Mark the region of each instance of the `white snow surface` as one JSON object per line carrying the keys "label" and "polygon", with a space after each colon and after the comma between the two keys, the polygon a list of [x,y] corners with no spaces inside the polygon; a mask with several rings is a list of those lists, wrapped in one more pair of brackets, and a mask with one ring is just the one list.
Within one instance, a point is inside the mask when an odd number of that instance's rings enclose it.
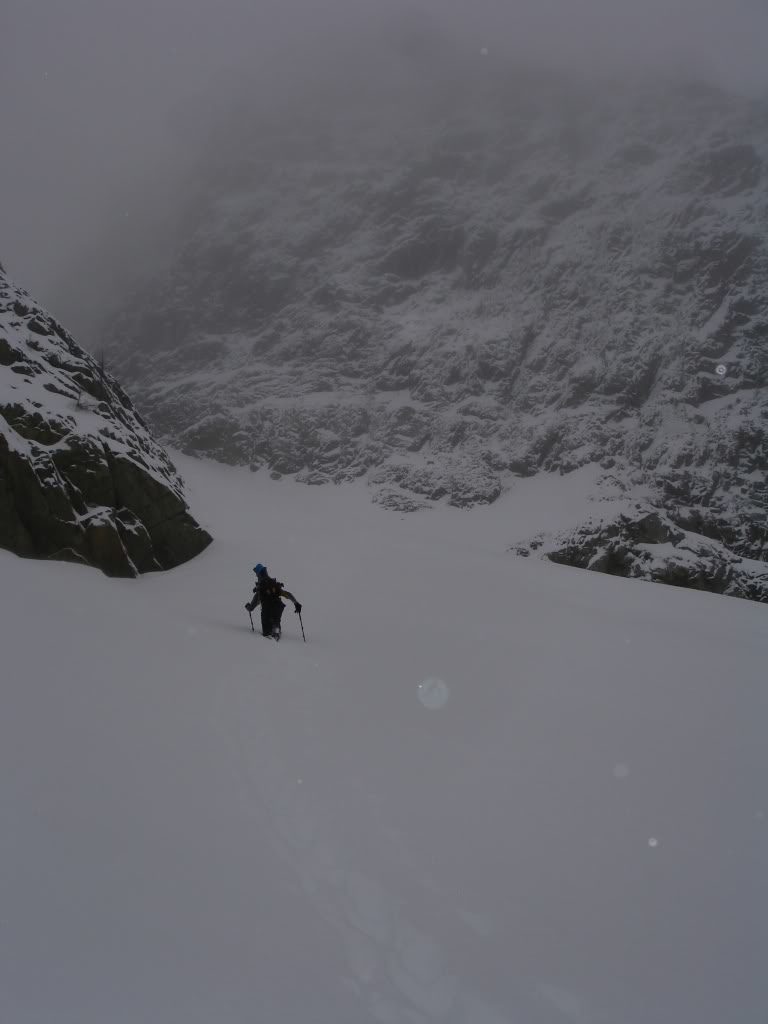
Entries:
{"label": "white snow surface", "polygon": [[[316,488],[178,456],[192,505],[217,539],[201,556],[171,572],[115,581],[78,566],[18,559],[0,551],[2,705],[0,732],[0,1020],[9,1024],[547,1024],[764,1024],[768,1010],[768,772],[766,676],[768,616],[765,606],[515,558],[505,548],[536,530],[566,528],[588,509],[589,472],[519,481],[496,505],[470,511],[442,508],[405,515],[371,505],[363,484]],[[244,606],[259,559],[303,602],[306,645],[289,604],[280,645],[251,632]]]}

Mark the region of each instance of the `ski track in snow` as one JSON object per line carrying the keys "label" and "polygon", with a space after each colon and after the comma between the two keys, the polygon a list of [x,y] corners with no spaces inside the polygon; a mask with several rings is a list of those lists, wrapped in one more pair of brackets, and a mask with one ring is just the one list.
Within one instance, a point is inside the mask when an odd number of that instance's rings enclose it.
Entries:
{"label": "ski track in snow", "polygon": [[[764,606],[513,558],[505,548],[537,529],[567,527],[588,505],[591,472],[525,481],[494,506],[469,513],[447,508],[405,516],[371,505],[364,485],[315,488],[177,457],[193,511],[217,539],[202,556],[172,572],[119,582],[78,566],[19,560],[1,551],[3,700],[0,739],[0,1019],[18,1024],[271,1022],[449,1024],[672,1024],[764,1021],[768,998],[764,966],[768,934],[766,755],[768,622]],[[289,604],[279,646],[253,634],[244,608],[259,559],[303,602],[307,645]],[[445,682],[443,699],[430,707],[418,686],[430,677]]]}

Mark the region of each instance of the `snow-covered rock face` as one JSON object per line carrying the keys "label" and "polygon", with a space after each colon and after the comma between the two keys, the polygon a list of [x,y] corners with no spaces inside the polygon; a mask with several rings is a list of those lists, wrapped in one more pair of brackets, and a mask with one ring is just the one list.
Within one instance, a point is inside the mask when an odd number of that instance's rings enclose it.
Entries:
{"label": "snow-covered rock face", "polygon": [[9,280],[0,265],[0,545],[23,556],[69,559],[97,566],[109,575],[132,576],[140,572],[173,567],[201,552],[211,539],[194,521],[186,508],[181,481],[163,449],[153,440],[125,394],[105,368],[79,348],[61,326]]}
{"label": "snow-covered rock face", "polygon": [[351,101],[333,114],[307,96],[305,116],[271,123],[240,118],[237,134],[223,140],[188,239],[171,271],[135,299],[115,323],[109,355],[158,429],[183,449],[317,483],[367,474],[379,500],[410,507],[443,498],[461,506],[495,500],[512,476],[600,462],[629,487],[640,484],[680,527],[717,539],[740,556],[762,559],[768,549],[768,106],[702,88],[602,89],[518,77],[458,83],[437,102],[406,95],[356,108]]}
{"label": "snow-covered rock face", "polygon": [[519,555],[536,553],[558,563],[624,577],[640,579],[745,598],[768,604],[768,566],[765,562],[743,558],[730,551],[724,544],[681,529],[668,517],[641,503],[632,503],[629,507],[596,513],[578,528],[561,535],[549,536],[545,534],[513,549]]}

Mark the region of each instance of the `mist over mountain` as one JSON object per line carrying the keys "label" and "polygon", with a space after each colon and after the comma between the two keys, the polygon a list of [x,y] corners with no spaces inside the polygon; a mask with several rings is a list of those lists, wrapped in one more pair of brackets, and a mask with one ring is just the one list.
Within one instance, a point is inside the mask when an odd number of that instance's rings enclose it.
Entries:
{"label": "mist over mountain", "polygon": [[[261,4],[227,0],[213,13],[203,2],[123,6],[76,0],[63,12],[11,2],[9,23],[14,46],[1,74],[14,76],[6,135],[15,141],[0,172],[9,265],[20,273],[95,352],[102,349],[159,433],[185,450],[316,483],[365,476],[377,501],[407,509],[445,500],[460,506],[492,501],[523,475],[597,464],[605,475],[596,488],[640,503],[629,526],[609,515],[574,558],[637,571],[638,543],[648,531],[675,547],[717,543],[716,561],[765,557],[766,110],[763,46],[768,12],[750,2],[546,3],[401,3]],[[552,541],[553,558],[573,546]],[[714,575],[698,566],[688,581]]]}
{"label": "mist over mountain", "polygon": [[690,77],[752,95],[768,94],[765,45],[768,34],[768,8],[757,0],[551,0],[355,0],[329,0],[320,6],[310,0],[182,0],[70,0],[66,5],[53,0],[6,0],[0,12],[0,87],[3,93],[3,159],[0,163],[0,229],[6,266],[82,338],[117,295],[113,283],[155,271],[174,242],[175,218],[196,168],[200,141],[220,119],[221,111],[236,93],[291,118],[313,102],[324,81],[334,76],[346,97],[365,90],[373,74],[395,89],[407,78],[417,95],[404,100],[406,109],[437,76],[460,88],[468,67],[483,75],[492,67],[525,66],[543,71],[566,70],[582,78],[598,74]]}
{"label": "mist over mountain", "polygon": [[460,506],[492,501],[519,476],[598,463],[613,482],[671,518],[672,525],[716,541],[737,557],[763,559],[768,531],[765,485],[768,294],[768,106],[703,85],[586,82],[566,74],[456,72],[455,64],[417,95],[410,82],[344,98],[329,84],[289,118],[244,104],[218,136],[185,238],[170,270],[134,296],[111,326],[106,343],[112,361],[161,435],[186,451],[319,483],[367,475],[376,499],[402,509],[445,499]]}

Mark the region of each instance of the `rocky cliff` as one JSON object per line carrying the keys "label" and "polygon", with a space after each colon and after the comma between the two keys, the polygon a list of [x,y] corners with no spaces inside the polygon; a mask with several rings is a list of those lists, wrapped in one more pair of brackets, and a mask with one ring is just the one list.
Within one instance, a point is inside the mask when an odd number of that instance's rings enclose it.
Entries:
{"label": "rocky cliff", "polygon": [[176,566],[202,551],[212,539],[191,517],[184,498],[182,483],[163,449],[155,442],[125,393],[103,365],[79,348],[67,332],[26,293],[12,284],[0,265],[0,545],[22,556],[74,560],[101,568],[107,575],[124,576]]}
{"label": "rocky cliff", "polygon": [[768,104],[729,96],[709,88],[666,84],[609,88],[500,72],[429,91],[337,103],[308,99],[300,117],[239,116],[236,129],[219,141],[188,237],[169,273],[135,296],[112,325],[109,353],[158,430],[185,450],[318,483],[366,475],[378,500],[408,508],[443,499],[459,505],[493,501],[516,476],[599,463],[628,489],[638,488],[681,529],[716,541],[741,558],[765,559],[768,546]]}

